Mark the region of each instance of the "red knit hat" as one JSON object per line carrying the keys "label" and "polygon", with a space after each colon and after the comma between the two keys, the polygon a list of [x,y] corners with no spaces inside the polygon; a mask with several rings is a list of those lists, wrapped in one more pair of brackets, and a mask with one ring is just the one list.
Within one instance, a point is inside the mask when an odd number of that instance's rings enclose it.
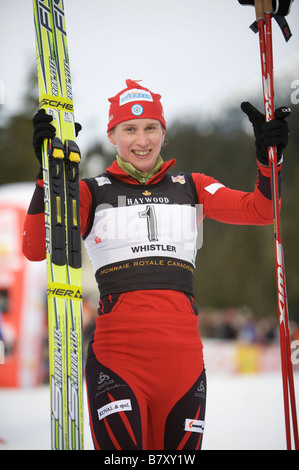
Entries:
{"label": "red knit hat", "polygon": [[118,124],[125,121],[138,118],[159,120],[166,130],[166,124],[162,105],[160,101],[161,95],[153,93],[140,85],[135,81],[128,79],[126,82],[127,88],[121,91],[113,97],[108,99],[111,104],[109,112],[109,121],[107,131],[108,132]]}

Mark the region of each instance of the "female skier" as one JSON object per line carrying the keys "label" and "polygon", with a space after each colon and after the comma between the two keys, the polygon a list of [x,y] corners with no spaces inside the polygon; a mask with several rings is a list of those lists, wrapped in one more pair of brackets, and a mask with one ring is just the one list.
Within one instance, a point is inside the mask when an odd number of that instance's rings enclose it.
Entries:
{"label": "female skier", "polygon": [[[201,218],[209,217],[225,223],[265,225],[273,222],[267,145],[277,145],[280,160],[288,139],[288,127],[284,119],[289,111],[280,107],[274,120],[265,124],[263,115],[248,103],[243,103],[242,108],[253,124],[256,140],[258,178],[253,192],[243,192],[230,189],[213,178],[200,173],[170,173],[175,160],[163,162],[160,152],[165,135],[166,124],[159,95],[131,80],[126,80],[127,87],[110,99],[108,138],[117,150],[116,159],[104,174],[80,181],[80,201],[81,233],[94,270],[100,293],[100,301],[95,330],[89,345],[85,369],[92,437],[96,449],[105,450],[149,449],[154,450],[196,450],[201,448],[205,423],[206,381],[201,340],[197,328],[197,311],[193,295],[193,275],[195,267],[196,237],[194,222],[198,217],[198,206],[204,206]],[[24,226],[23,252],[30,261],[45,259],[45,238],[42,178],[38,180]],[[40,162],[43,138],[54,138],[55,129],[50,122],[52,118],[41,109],[34,118],[34,148]]]}

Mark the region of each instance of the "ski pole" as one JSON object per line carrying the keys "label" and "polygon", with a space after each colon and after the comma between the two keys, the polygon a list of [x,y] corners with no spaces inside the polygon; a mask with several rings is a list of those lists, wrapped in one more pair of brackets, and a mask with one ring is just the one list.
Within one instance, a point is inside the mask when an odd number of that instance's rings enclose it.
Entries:
{"label": "ski pole", "polygon": [[[290,411],[289,400],[291,404],[291,408],[295,449],[299,449],[298,428],[294,384],[290,342],[288,304],[286,286],[286,281],[284,261],[280,227],[279,206],[278,176],[277,167],[277,148],[271,145],[268,150],[273,207],[275,245],[276,277],[277,295],[279,319],[280,346],[281,356],[285,422],[287,450],[291,449]],[[265,119],[267,122],[274,119],[274,93],[273,70],[272,31],[272,0],[255,0],[256,18],[258,27],[263,91],[264,101]]]}
{"label": "ski pole", "polygon": [[[297,418],[295,394],[294,386],[293,369],[291,359],[290,334],[289,329],[289,320],[287,294],[286,287],[286,279],[280,230],[280,223],[278,201],[278,190],[276,189],[276,196],[275,207],[276,215],[274,216],[276,231],[275,237],[281,248],[281,252],[277,254],[277,259],[278,265],[280,260],[279,257],[281,254],[281,266],[277,265],[277,275],[278,301],[280,306],[280,293],[281,287],[280,276],[282,276],[284,289],[285,320],[284,323],[280,321],[282,324],[282,329],[281,333],[285,343],[285,348],[287,360],[287,371],[289,392],[291,407],[295,448],[299,449],[298,429]],[[272,18],[272,0],[264,0],[265,27],[266,39],[266,61],[268,77],[268,85],[269,93],[272,98],[270,101],[269,120],[274,118],[274,94],[273,71],[272,33],[272,26],[271,22]],[[278,188],[277,169],[277,152],[275,147],[274,150],[274,154],[276,154],[276,165],[273,161],[272,167],[273,179],[275,178],[275,187]],[[269,150],[269,160],[271,157],[271,147]]]}

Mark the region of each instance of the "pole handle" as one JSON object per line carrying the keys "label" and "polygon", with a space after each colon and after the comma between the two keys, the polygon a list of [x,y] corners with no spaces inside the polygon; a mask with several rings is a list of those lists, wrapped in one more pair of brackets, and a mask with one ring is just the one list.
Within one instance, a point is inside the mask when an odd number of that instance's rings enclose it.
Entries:
{"label": "pole handle", "polygon": [[263,0],[254,0],[256,15],[256,20],[259,21],[260,19],[264,19],[264,4]]}
{"label": "pole handle", "polygon": [[264,12],[268,14],[272,13],[273,10],[272,5],[272,0],[263,0],[263,2]]}

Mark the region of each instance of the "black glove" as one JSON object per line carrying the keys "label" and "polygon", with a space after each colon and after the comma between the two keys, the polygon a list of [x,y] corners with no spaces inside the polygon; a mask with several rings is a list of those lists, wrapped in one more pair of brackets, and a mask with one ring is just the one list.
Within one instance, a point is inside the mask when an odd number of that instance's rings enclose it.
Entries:
{"label": "black glove", "polygon": [[[273,14],[282,16],[286,16],[290,12],[292,0],[272,0],[272,4]],[[254,0],[239,0],[240,5],[254,5]]]}
{"label": "black glove", "polygon": [[77,137],[79,133],[82,129],[82,127],[80,123],[76,122],[75,123],[75,136]]}
{"label": "black glove", "polygon": [[291,112],[290,108],[286,107],[281,107],[276,110],[274,114],[275,118],[269,122],[265,122],[265,116],[260,112],[249,102],[244,102],[240,105],[242,110],[248,117],[253,126],[255,138],[256,154],[258,161],[264,166],[268,166],[268,146],[277,146],[277,159],[278,163],[281,163],[283,150],[287,145],[289,132],[288,125],[284,118],[289,116]]}
{"label": "black glove", "polygon": [[53,119],[51,115],[46,114],[44,109],[40,109],[33,117],[32,122],[34,127],[33,138],[33,147],[38,160],[42,165],[42,146],[44,139],[51,139],[55,137],[56,131],[55,127],[51,124],[50,124]]}
{"label": "black glove", "polygon": [[[54,139],[56,132],[56,128],[50,123],[53,121],[53,117],[47,114],[44,108],[42,108],[35,114],[32,120],[33,125],[34,129],[33,136],[33,147],[37,158],[40,164],[40,169],[37,178],[42,178],[42,146],[44,139]],[[79,123],[75,123],[75,132],[76,138],[82,128],[82,127]]]}

